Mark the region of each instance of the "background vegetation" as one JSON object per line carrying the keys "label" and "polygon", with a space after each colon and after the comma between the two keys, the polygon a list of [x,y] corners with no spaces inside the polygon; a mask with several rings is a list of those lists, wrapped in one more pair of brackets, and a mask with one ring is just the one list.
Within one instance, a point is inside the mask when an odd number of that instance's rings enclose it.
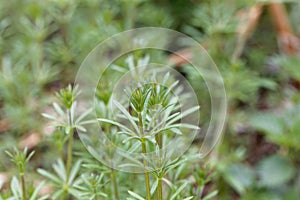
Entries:
{"label": "background vegetation", "polygon": [[[116,199],[111,184],[114,174],[90,157],[74,132],[72,169],[66,187],[63,173],[49,179],[49,173],[66,171],[63,161],[68,155],[68,144],[70,139],[61,128],[52,128],[53,122],[43,117],[41,113],[53,113],[52,102],[56,102],[65,108],[70,109],[63,101],[70,101],[66,95],[55,96],[55,92],[71,83],[82,61],[95,45],[114,34],[132,28],[148,26],[166,27],[185,33],[200,42],[207,50],[218,67],[224,79],[229,106],[227,122],[222,139],[215,150],[204,160],[174,166],[174,170],[167,175],[170,181],[169,200],[173,194],[175,200],[197,195],[194,199],[206,198],[225,199],[278,199],[291,200],[298,199],[300,195],[300,92],[300,48],[300,44],[297,34],[300,30],[300,4],[296,1],[285,2],[287,13],[294,35],[276,29],[276,21],[267,1],[254,28],[251,23],[256,14],[248,11],[255,6],[264,5],[255,1],[237,0],[220,1],[216,0],[195,1],[165,0],[109,0],[47,0],[43,1],[33,0],[1,0],[0,5],[0,179],[1,194],[3,199],[11,197],[17,198],[22,194],[21,181],[26,182],[27,198],[37,199],[39,195],[47,195],[52,198],[55,194],[60,199],[65,198],[74,199],[79,190],[82,195],[87,193],[86,199]],[[197,92],[201,108],[201,126],[206,127],[209,119],[210,102],[208,93],[201,77],[195,76],[189,64],[182,64],[175,68],[186,76]],[[142,175],[129,175],[121,172],[116,174],[120,199],[130,198],[137,199],[145,194]],[[104,102],[109,96],[109,91],[99,87],[99,99]],[[282,38],[292,39],[292,51],[286,51]],[[202,142],[199,137],[193,144],[188,155],[192,155]],[[126,59],[119,59],[117,65],[126,66]],[[92,198],[91,188],[96,189],[98,196]],[[73,188],[81,177],[82,186]],[[78,171],[87,173],[86,177],[78,176]],[[150,52],[151,58],[155,60],[157,54]],[[135,60],[143,57],[137,53]],[[66,88],[65,93],[73,93]],[[14,152],[13,147],[20,149]],[[32,158],[26,160],[26,155]],[[16,164],[10,161],[11,157]],[[165,57],[169,55],[158,55]]]}

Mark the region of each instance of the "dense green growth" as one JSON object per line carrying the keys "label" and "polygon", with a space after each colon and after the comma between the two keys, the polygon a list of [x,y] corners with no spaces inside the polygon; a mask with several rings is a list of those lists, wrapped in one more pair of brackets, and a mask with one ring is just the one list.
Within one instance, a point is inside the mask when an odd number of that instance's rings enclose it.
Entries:
{"label": "dense green growth", "polygon": [[[291,200],[298,199],[300,195],[300,114],[300,59],[298,55],[290,56],[281,54],[276,39],[276,35],[267,11],[263,11],[261,18],[253,34],[246,43],[240,56],[236,57],[235,52],[238,47],[238,29],[244,23],[240,21],[240,12],[255,4],[255,1],[237,0],[198,0],[192,1],[170,0],[43,0],[0,0],[0,178],[0,199],[46,199],[50,196],[54,199],[188,199],[240,199],[244,200],[276,199]],[[188,151],[182,158],[162,163],[158,170],[141,174],[131,174],[117,171],[100,163],[87,152],[78,137],[76,129],[84,131],[84,124],[96,123],[85,119],[90,110],[79,116],[75,115],[77,94],[81,91],[72,84],[78,68],[90,51],[100,42],[116,33],[133,28],[146,26],[154,26],[175,29],[192,37],[203,45],[218,67],[224,79],[228,101],[228,117],[222,140],[208,157],[200,160],[195,157],[203,138],[197,137]],[[147,121],[142,114],[145,106],[152,106],[151,111],[157,111],[157,104],[168,107],[167,89],[161,87],[159,91],[155,85],[149,84],[134,91],[130,99],[132,109],[130,113],[120,112],[140,127],[151,125],[151,120]],[[95,94],[98,121],[111,140],[115,140],[117,132],[123,130],[114,120],[108,107],[111,97],[112,86],[110,80],[116,80],[108,70],[99,84]],[[201,129],[206,130],[210,119],[210,97],[202,77],[196,75],[191,66],[186,64],[175,68],[188,79],[195,90],[201,107],[200,124]],[[169,57],[166,53],[149,50],[145,52],[134,52],[115,61],[114,67],[119,70],[137,65],[140,60],[162,61]],[[163,138],[160,132],[153,132],[153,138],[144,138],[134,132],[120,137],[129,147],[139,140],[139,150],[144,153],[150,148],[162,148]],[[299,32],[300,6],[298,1],[290,1],[286,4],[293,29]],[[180,130],[170,126],[168,130],[173,134],[181,134]],[[122,104],[114,104],[122,111]],[[142,165],[147,168],[147,159]],[[153,113],[146,114],[154,117]]]}

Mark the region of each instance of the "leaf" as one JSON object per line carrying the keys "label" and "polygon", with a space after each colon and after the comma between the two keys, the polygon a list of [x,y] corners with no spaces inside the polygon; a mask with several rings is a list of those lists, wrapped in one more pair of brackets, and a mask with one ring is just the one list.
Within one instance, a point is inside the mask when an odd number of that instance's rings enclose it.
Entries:
{"label": "leaf", "polygon": [[182,133],[180,129],[176,128],[171,128],[170,130],[174,133],[180,135],[182,135]]}
{"label": "leaf", "polygon": [[61,182],[61,180],[60,180],[54,175],[43,169],[39,168],[38,170],[37,168],[37,172],[43,176],[47,178],[55,183],[60,184]]}
{"label": "leaf", "polygon": [[140,141],[141,140],[140,137],[136,136],[130,136],[132,137],[128,137],[122,141],[123,144],[129,142],[131,140],[135,139]]}
{"label": "leaf", "polygon": [[162,179],[169,187],[174,189],[175,188],[171,181],[167,180],[169,179],[163,178]]}
{"label": "leaf", "polygon": [[127,133],[132,133],[130,134],[135,135],[137,134],[130,129],[125,126],[124,125],[114,121],[102,118],[97,118],[98,121],[103,122],[109,123],[113,125],[118,126],[118,127],[123,129],[127,131]]}
{"label": "leaf", "polygon": [[65,119],[66,119],[66,115],[59,105],[58,104],[54,102],[53,105],[53,106],[57,113]]}
{"label": "leaf", "polygon": [[22,195],[21,187],[19,182],[17,178],[14,176],[12,179],[10,187],[12,192],[15,198],[16,197],[17,199],[21,199]]}
{"label": "leaf", "polygon": [[62,160],[60,159],[58,159],[57,163],[53,164],[53,168],[56,173],[61,179],[62,180],[66,182],[66,172],[65,167]]}
{"label": "leaf", "polygon": [[[40,191],[45,184],[45,181],[42,182],[35,188],[33,193],[30,198],[30,200],[36,200],[38,196]],[[45,198],[46,198],[46,196],[42,197]]]}
{"label": "leaf", "polygon": [[196,106],[191,108],[187,110],[186,110],[179,115],[173,118],[172,120],[168,121],[167,125],[169,125],[189,115],[194,112],[199,110],[200,106]]}
{"label": "leaf", "polygon": [[52,196],[53,199],[56,199],[62,195],[64,191],[63,189],[59,189],[61,190],[57,190]]}
{"label": "leaf", "polygon": [[[144,106],[142,112],[142,117],[143,125],[145,125],[145,121],[148,108],[149,102],[149,100],[151,96],[151,90],[149,89],[146,94],[146,97],[144,101]],[[144,128],[143,126],[142,128]]]}
{"label": "leaf", "polygon": [[92,112],[94,110],[91,108],[89,109],[84,112],[76,119],[75,124],[79,124],[81,121],[82,120]]}
{"label": "leaf", "polygon": [[139,200],[146,200],[144,198],[137,194],[129,190],[128,193],[133,197]]}
{"label": "leaf", "polygon": [[259,180],[259,184],[263,186],[270,187],[274,187],[279,186],[287,182],[295,175],[296,171],[295,167],[292,164],[288,159],[288,158],[278,155],[273,155],[271,156],[266,158],[258,163],[257,167],[257,173]]}
{"label": "leaf", "polygon": [[171,197],[170,200],[174,200],[183,190],[186,186],[187,186],[188,182],[184,182],[176,191]]}
{"label": "leaf", "polygon": [[161,129],[156,131],[154,134],[156,134],[160,132],[168,130],[174,128],[185,128],[198,130],[201,129],[197,126],[191,124],[187,124],[184,123],[180,124],[175,124],[167,126]]}
{"label": "leaf", "polygon": [[42,113],[41,115],[46,118],[51,119],[49,120],[53,120],[57,122],[61,121],[59,120],[57,120],[59,119],[55,117],[45,113]]}
{"label": "leaf", "polygon": [[214,197],[218,194],[218,191],[214,191],[210,193],[203,198],[203,200],[208,200]]}
{"label": "leaf", "polygon": [[193,196],[189,196],[191,197],[184,198],[183,200],[189,200],[193,199]]}
{"label": "leaf", "polygon": [[[27,163],[28,163],[30,159],[31,159],[35,152],[36,151],[32,151],[27,157],[25,161]],[[26,148],[25,147],[25,149],[26,149]],[[25,155],[26,155],[26,154],[25,153]]]}
{"label": "leaf", "polygon": [[250,188],[253,184],[255,179],[255,175],[253,171],[247,166],[243,164],[232,164],[225,170],[224,175],[225,180],[240,194],[242,194],[247,190],[245,189]]}
{"label": "leaf", "polygon": [[169,87],[168,88],[167,92],[163,95],[162,99],[163,101],[167,98],[169,93],[171,92],[174,87],[176,87],[179,82],[178,80],[176,81]]}
{"label": "leaf", "polygon": [[118,102],[114,100],[113,99],[113,103],[119,108],[122,113],[126,116],[127,120],[131,121],[130,122],[133,126],[137,133],[139,133],[139,129],[137,125],[133,119],[132,118],[132,117],[124,107]]}
{"label": "leaf", "polygon": [[258,113],[250,117],[249,121],[252,126],[258,130],[262,131],[265,133],[275,135],[273,134],[279,135],[283,133],[284,131],[283,123],[279,117],[274,114],[265,112],[263,113]]}
{"label": "leaf", "polygon": [[83,132],[86,132],[87,131],[83,126],[77,125],[76,124],[75,128]]}
{"label": "leaf", "polygon": [[70,109],[70,116],[69,117],[71,118],[69,122],[71,127],[72,126],[74,125],[73,122],[74,124],[75,110],[77,106],[77,101],[74,101]]}
{"label": "leaf", "polygon": [[68,184],[71,185],[71,184],[74,180],[80,168],[82,162],[80,161],[82,160],[78,160],[75,164],[70,173],[69,178]]}
{"label": "leaf", "polygon": [[165,86],[169,78],[170,74],[170,72],[167,72],[164,77],[163,79],[162,86]]}
{"label": "leaf", "polygon": [[156,190],[156,189],[158,185],[158,179],[156,178],[154,183],[152,184],[150,192],[152,196]]}

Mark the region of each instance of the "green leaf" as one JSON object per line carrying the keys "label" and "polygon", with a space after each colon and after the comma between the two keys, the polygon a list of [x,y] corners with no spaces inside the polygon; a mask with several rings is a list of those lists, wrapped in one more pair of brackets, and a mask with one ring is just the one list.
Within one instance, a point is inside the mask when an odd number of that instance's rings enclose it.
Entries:
{"label": "green leaf", "polygon": [[152,184],[150,192],[152,196],[154,194],[158,185],[158,179],[156,178],[154,183]]}
{"label": "green leaf", "polygon": [[53,164],[53,168],[56,173],[61,179],[62,180],[65,182],[66,182],[66,172],[64,164],[62,160],[60,159],[58,159],[57,163],[55,163]]}
{"label": "green leaf", "polygon": [[[35,189],[33,193],[30,198],[30,200],[36,200],[38,196],[40,191],[45,184],[44,180],[43,182],[40,183]],[[47,197],[48,196],[44,196],[40,198],[38,199],[46,199]]]}
{"label": "green leaf", "polygon": [[188,182],[184,182],[176,191],[171,197],[170,200],[174,200],[183,190],[186,186],[187,186]]}
{"label": "green leaf", "polygon": [[171,128],[170,130],[174,133],[180,135],[182,135],[182,133],[180,129],[176,128]]}
{"label": "green leaf", "polygon": [[82,120],[92,112],[94,110],[91,108],[89,109],[84,112],[76,119],[75,124],[79,124],[81,121]]}
{"label": "green leaf", "polygon": [[54,121],[59,122],[60,120],[55,117],[45,113],[40,114],[44,117]]}
{"label": "green leaf", "polygon": [[133,119],[132,117],[122,105],[118,102],[114,100],[113,101],[113,102],[120,110],[126,117],[126,119],[128,119],[134,128],[137,134],[138,132],[139,134],[139,129],[137,125]]}
{"label": "green leaf", "polygon": [[139,200],[146,200],[144,198],[137,194],[129,190],[128,193],[133,197]]}
{"label": "green leaf", "polygon": [[59,105],[58,104],[54,102],[53,105],[53,106],[57,113],[65,119],[66,119],[66,115]]}
{"label": "green leaf", "polygon": [[263,133],[272,134],[276,134],[278,135],[283,133],[284,131],[284,125],[282,121],[279,117],[274,114],[270,113],[258,113],[256,114],[251,116],[249,120],[250,124],[255,128],[258,130],[265,132]]}
{"label": "green leaf", "polygon": [[287,182],[295,175],[296,171],[295,167],[292,164],[288,159],[288,158],[278,155],[273,155],[271,156],[266,158],[258,163],[257,167],[257,172],[259,180],[259,184],[263,186],[270,187],[274,187],[279,186]]}
{"label": "green leaf", "polygon": [[12,179],[10,187],[13,194],[16,199],[21,199],[22,197],[22,193],[20,184],[17,178],[14,176]]}
{"label": "green leaf", "polygon": [[189,197],[182,199],[184,200],[190,200],[194,198],[195,197],[191,196]]}
{"label": "green leaf", "polygon": [[47,178],[57,184],[60,184],[61,182],[61,180],[60,180],[54,175],[50,173],[43,169],[39,168],[38,170],[37,168],[37,172],[43,176]]}
{"label": "green leaf", "polygon": [[169,125],[189,115],[193,113],[194,113],[194,112],[199,110],[200,106],[196,106],[191,108],[187,110],[186,110],[179,115],[173,118],[172,120],[168,121],[167,125]]}
{"label": "green leaf", "polygon": [[208,200],[214,197],[218,194],[218,191],[214,191],[210,193],[203,198],[203,200]]}
{"label": "green leaf", "polygon": [[74,180],[80,168],[82,162],[80,161],[82,160],[78,160],[75,164],[70,173],[68,184],[71,185],[71,184]]}
{"label": "green leaf", "polygon": [[240,194],[242,194],[249,188],[253,185],[255,179],[255,175],[253,171],[247,166],[243,164],[232,164],[225,170],[224,175],[225,180]]}
{"label": "green leaf", "polygon": [[130,129],[125,126],[124,125],[114,121],[102,118],[97,118],[98,121],[103,122],[109,123],[113,125],[118,126],[118,127],[123,129],[127,131],[127,133],[132,133],[130,134],[135,135],[137,134]]}

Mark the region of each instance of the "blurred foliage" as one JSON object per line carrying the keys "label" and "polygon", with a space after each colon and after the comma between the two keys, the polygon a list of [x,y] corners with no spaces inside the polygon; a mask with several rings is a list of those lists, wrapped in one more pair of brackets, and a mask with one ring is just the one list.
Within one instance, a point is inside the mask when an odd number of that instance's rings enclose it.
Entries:
{"label": "blurred foliage", "polygon": [[[42,140],[34,147],[36,154],[27,165],[38,166],[50,170],[49,164],[57,160],[57,150],[64,155],[68,151],[64,147],[65,139],[60,128],[56,128],[53,134],[46,130],[47,122],[41,119],[40,113],[48,111],[50,102],[57,101],[53,93],[73,81],[76,72],[82,61],[95,45],[116,33],[135,27],[152,26],[171,28],[191,36],[202,44],[217,65],[224,79],[229,106],[227,124],[222,141],[210,159],[215,176],[207,177],[211,172],[205,168],[203,163],[193,163],[186,168],[193,168],[195,173],[187,174],[188,170],[179,167],[170,174],[170,178],[178,176],[202,187],[197,189],[188,185],[182,194],[191,195],[196,193],[204,196],[218,189],[217,199],[276,199],[293,200],[299,198],[300,184],[299,158],[300,136],[300,57],[279,54],[275,30],[271,25],[271,20],[267,11],[263,11],[261,18],[253,34],[246,43],[240,58],[232,59],[238,38],[237,28],[241,23],[238,13],[254,5],[256,1],[234,0],[189,0],[185,1],[175,0],[59,0],[12,0],[8,1],[0,0],[0,150],[5,149],[9,146],[18,146],[31,132],[37,132]],[[207,128],[210,118],[210,97],[203,79],[195,74],[190,66],[187,64],[177,69],[189,79],[198,96],[201,107],[201,127]],[[72,185],[74,195],[78,189],[91,193],[90,181],[95,180],[101,192],[99,196],[112,196],[111,188],[106,184],[110,178],[100,174],[81,176],[82,181]],[[124,173],[119,173],[120,193],[128,195],[127,190],[143,193],[143,179],[137,175],[128,176]],[[96,96],[99,101],[99,116],[106,115],[105,109],[110,97],[110,83],[99,84]],[[13,177],[16,170],[11,166],[5,153],[1,151],[0,171],[4,172],[10,177],[12,188],[16,188],[16,196],[20,187],[17,179]],[[294,31],[300,32],[299,16],[300,4],[295,1],[287,1],[288,12]],[[74,143],[75,159],[84,159],[84,163],[92,163],[79,140],[75,137]],[[29,167],[27,178],[31,181],[42,179],[38,174]],[[115,62],[118,69],[128,66],[124,57]],[[152,60],[167,57],[161,53],[148,52]],[[8,187],[1,186],[5,197],[10,196]],[[146,57],[141,53],[137,52],[134,57],[135,61]],[[193,154],[199,142],[197,138],[189,153]],[[90,164],[84,172],[95,172],[94,165]],[[172,189],[176,190],[183,183],[179,181]],[[107,75],[106,80],[115,80]],[[60,174],[47,174],[56,177]],[[106,169],[100,169],[104,174]],[[58,182],[55,186],[60,187]]]}

